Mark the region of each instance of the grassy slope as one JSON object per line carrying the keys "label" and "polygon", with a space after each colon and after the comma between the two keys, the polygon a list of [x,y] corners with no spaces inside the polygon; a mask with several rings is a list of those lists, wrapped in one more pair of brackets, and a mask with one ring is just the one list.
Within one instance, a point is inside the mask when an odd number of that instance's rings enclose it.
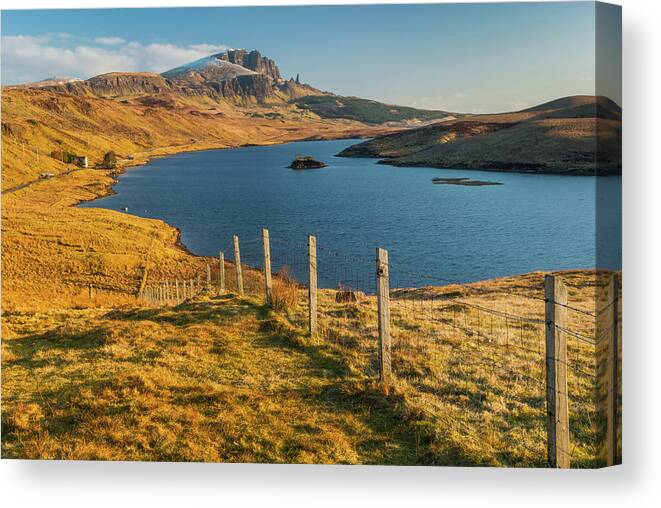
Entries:
{"label": "grassy slope", "polygon": [[[69,96],[40,90],[3,89],[2,100],[3,170],[3,191],[33,180],[46,171],[61,173],[71,168],[47,156],[58,147],[77,154],[89,155],[91,165],[99,163],[106,151],[113,150],[121,156],[133,155],[139,158],[160,149],[168,153],[179,151],[240,146],[249,143],[265,144],[304,139],[311,136],[333,138],[382,132],[387,129],[369,127],[358,122],[337,120],[328,121],[284,103],[264,105],[214,102],[207,98],[192,99],[175,96],[153,97],[144,105],[139,102],[126,104],[116,100]],[[259,118],[254,113],[278,113],[277,119]]]}
{"label": "grassy slope", "polygon": [[[139,460],[543,466],[545,458],[543,356],[529,352],[543,349],[543,334],[533,328],[509,329],[506,343],[504,322],[491,323],[493,342],[486,341],[468,331],[476,315],[462,316],[460,328],[433,326],[405,305],[409,290],[397,292],[393,305],[393,369],[397,378],[387,394],[377,386],[376,305],[372,297],[357,303],[335,304],[334,291],[324,290],[320,298],[321,334],[313,340],[305,332],[305,291],[299,291],[298,304],[283,315],[272,312],[256,298],[229,295],[198,298],[175,307],[132,306],[11,314],[3,320],[3,457]],[[478,292],[456,287],[415,289],[418,298],[446,295],[440,302],[448,324],[455,299],[536,317],[543,313],[543,303],[503,296],[501,290],[537,295],[543,274],[533,274],[477,284]],[[569,372],[573,466],[586,467],[597,465],[593,423],[596,412],[590,382]],[[594,277],[587,272],[566,273],[573,303],[590,310],[594,301]],[[593,369],[594,355],[580,344],[569,343],[570,361],[585,369]],[[589,334],[594,324],[578,316],[573,328]],[[490,360],[504,368],[488,368]]]}
{"label": "grassy slope", "polygon": [[348,148],[341,155],[349,156],[386,158],[384,162],[402,166],[424,165],[451,168],[472,168],[501,171],[506,170],[525,171],[594,173],[594,162],[598,153],[600,170],[609,173],[621,173],[621,112],[617,106],[603,98],[578,96],[562,99],[521,112],[472,116],[398,133],[385,135]]}
{"label": "grassy slope", "polygon": [[[304,294],[287,318],[269,312],[257,300],[230,298],[189,302],[177,308],[150,309],[132,296],[146,265],[152,280],[199,273],[206,260],[189,255],[177,245],[177,231],[160,221],[143,219],[106,210],[72,208],[75,203],[104,194],[112,180],[107,170],[72,171],[56,161],[24,154],[20,141],[45,154],[62,140],[62,146],[97,161],[109,148],[140,161],[153,154],[254,142],[269,143],[318,135],[334,136],[370,130],[360,124],[296,118],[297,113],[284,109],[280,120],[250,118],[237,108],[227,108],[223,116],[183,116],[183,112],[90,99],[77,99],[40,92],[9,91],[3,95],[3,181],[5,190],[33,181],[44,169],[61,175],[3,195],[2,452],[4,457],[37,457],[239,461],[539,465],[543,464],[539,388],[513,380],[457,359],[486,360],[498,352],[465,330],[435,330],[402,302],[393,305],[395,386],[388,395],[376,388],[375,305],[371,298],[359,304],[336,304],[328,291],[321,299],[323,334],[313,341],[304,334]],[[585,415],[591,416],[589,389],[575,384],[577,420],[573,432],[575,465],[593,465],[596,449]],[[533,315],[542,309],[487,294],[469,296],[482,304]],[[587,306],[594,305],[594,286],[588,273],[575,275],[573,298]],[[540,274],[505,281],[485,282],[484,287],[539,291]],[[513,356],[514,367],[529,368],[529,358]],[[505,395],[514,393],[527,403],[506,402]],[[93,300],[86,293],[89,282],[99,288]],[[577,351],[579,362],[591,362],[588,352]],[[421,296],[455,289],[428,288]],[[528,330],[527,340],[539,342],[541,335]],[[590,323],[576,323],[588,334]]]}
{"label": "grassy slope", "polygon": [[292,101],[301,109],[311,111],[323,118],[340,119],[346,119],[364,122],[370,124],[380,124],[388,122],[404,122],[416,120],[421,122],[442,119],[452,114],[441,111],[433,111],[386,104],[370,100],[353,97],[347,97],[331,95],[308,95]]}
{"label": "grassy slope", "polygon": [[[175,107],[151,107],[101,99],[74,97],[42,91],[16,89],[3,91],[2,218],[3,305],[5,309],[46,308],[53,306],[77,306],[84,302],[88,284],[93,283],[112,301],[126,301],[136,289],[145,266],[157,277],[188,273],[203,261],[187,254],[177,244],[178,232],[161,221],[143,219],[107,210],[73,208],[76,203],[104,195],[112,181],[111,172],[104,170],[78,170],[47,156],[58,147],[74,153],[88,155],[92,165],[100,162],[106,150],[114,150],[122,157],[133,156],[132,164],[144,162],[148,157],[181,151],[238,146],[248,143],[269,144],[313,137],[331,138],[382,132],[383,128],[372,128],[356,122],[322,120],[312,115],[303,115],[290,105],[250,106],[179,99]],[[261,110],[281,112],[279,119],[255,118],[249,115]],[[45,180],[38,178],[45,171],[59,176]]]}

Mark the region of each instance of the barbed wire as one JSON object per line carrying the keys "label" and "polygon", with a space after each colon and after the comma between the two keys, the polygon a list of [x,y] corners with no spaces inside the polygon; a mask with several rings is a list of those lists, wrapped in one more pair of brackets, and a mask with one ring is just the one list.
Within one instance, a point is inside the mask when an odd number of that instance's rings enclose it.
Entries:
{"label": "barbed wire", "polygon": [[[488,289],[481,288],[474,286],[478,283],[467,283],[438,276],[439,275],[424,274],[401,268],[389,261],[390,274],[397,272],[406,274],[422,280],[434,280],[449,285],[454,285],[459,286],[467,290],[487,295],[500,294],[510,296],[515,296],[521,298],[525,298],[542,302],[549,303],[550,300],[544,296],[538,296],[509,291]],[[615,299],[603,309],[599,311],[593,312],[561,302],[552,302],[556,305],[581,314],[591,317],[597,317],[611,305],[612,305]],[[542,285],[538,290],[543,292],[544,289]]]}
{"label": "barbed wire", "polygon": [[[447,364],[448,381],[458,374],[473,386],[466,394],[475,394],[504,412],[526,411],[532,423],[518,423],[524,432],[540,440],[539,449],[523,441],[508,445],[513,457],[525,450],[545,463],[545,436],[537,435],[533,430],[547,420],[545,404],[547,387],[546,370],[550,360],[566,365],[570,386],[586,386],[597,379],[597,369],[584,359],[585,349],[582,344],[597,346],[612,328],[601,329],[592,337],[585,333],[584,319],[579,319],[580,330],[553,322],[555,329],[573,339],[566,359],[551,358],[545,353],[545,334],[546,320],[537,316],[545,310],[532,305],[529,316],[527,307],[519,313],[466,300],[472,294],[488,296],[502,295],[549,303],[543,296],[499,289],[486,289],[440,277],[403,270],[391,262],[389,268],[392,344],[395,355],[418,350],[433,355],[435,350],[452,352]],[[317,244],[318,286],[336,289],[335,302],[356,302],[355,291],[367,292],[376,286],[376,262],[372,256],[352,256]],[[197,268],[180,284],[172,280],[146,284],[143,294],[153,301],[167,305],[176,304],[209,291],[213,293],[221,291],[218,281],[220,270],[216,263],[213,267]],[[275,277],[289,273],[301,287],[307,287],[310,262],[307,244],[278,238],[270,238],[271,269]],[[265,281],[263,239],[258,237],[250,239],[239,239],[245,293],[263,295]],[[396,284],[403,272],[407,283],[417,280],[438,280],[466,290],[433,294],[426,286]],[[225,290],[237,289],[237,266],[230,261],[235,248],[232,241],[226,253]],[[594,313],[573,305],[557,302],[553,304],[592,318],[600,316],[614,304],[614,299]],[[369,355],[365,369],[373,375],[376,354],[374,344],[371,351],[363,347],[360,352]],[[372,336],[377,333],[376,318],[370,318],[369,324],[360,325],[360,331]],[[339,316],[322,314],[319,325],[326,327]],[[479,426],[471,427],[456,417],[455,422],[474,434],[480,430]],[[582,420],[589,420],[595,411],[579,406],[586,416]],[[558,451],[571,456],[576,447],[570,446],[569,450]],[[488,392],[479,385],[490,378]],[[572,399],[564,390],[557,390],[557,394]],[[372,262],[375,270],[365,270],[366,263]],[[543,286],[534,285],[532,290],[542,292]],[[366,303],[371,308],[376,303],[373,298]],[[580,404],[586,404],[584,395],[580,395]],[[444,376],[442,372],[433,371],[433,376]],[[418,375],[412,370],[412,381]],[[482,377],[490,372],[492,377]]]}
{"label": "barbed wire", "polygon": [[580,341],[584,342],[593,346],[596,344],[595,340],[584,336],[567,328],[557,324],[556,322],[552,325],[557,329],[566,334],[575,338]]}

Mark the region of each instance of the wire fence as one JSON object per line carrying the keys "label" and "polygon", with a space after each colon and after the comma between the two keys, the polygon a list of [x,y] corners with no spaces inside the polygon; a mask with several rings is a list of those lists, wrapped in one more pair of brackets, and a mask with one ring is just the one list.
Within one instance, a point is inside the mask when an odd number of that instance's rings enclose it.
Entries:
{"label": "wire fence", "polygon": [[[450,437],[463,443],[477,443],[461,461],[482,464],[496,463],[513,466],[593,467],[620,462],[621,431],[621,306],[619,278],[611,273],[539,275],[523,282],[515,278],[470,285],[419,272],[394,260],[374,258],[368,253],[360,259],[317,245],[314,236],[305,244],[270,238],[266,230],[260,236],[246,239],[235,237],[220,249],[218,259],[208,261],[204,271],[186,279],[146,282],[141,295],[150,305],[177,305],[203,294],[210,296],[230,293],[263,299],[275,309],[283,311],[300,326],[342,348],[366,377],[379,378],[388,389],[399,390],[432,428],[443,430],[430,433],[432,443]],[[376,267],[375,271],[358,270],[368,261]]]}

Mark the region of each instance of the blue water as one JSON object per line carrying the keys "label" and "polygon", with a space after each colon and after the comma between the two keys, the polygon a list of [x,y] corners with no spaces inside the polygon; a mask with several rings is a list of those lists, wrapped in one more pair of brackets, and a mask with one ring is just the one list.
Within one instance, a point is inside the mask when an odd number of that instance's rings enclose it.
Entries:
{"label": "blue water", "polygon": [[[231,238],[235,232],[241,238],[243,262],[261,267],[261,245],[257,239],[264,226],[270,230],[274,270],[287,264],[296,277],[305,278],[307,234],[316,234],[319,248],[319,284],[328,288],[341,284],[373,288],[375,247],[380,246],[389,250],[392,286],[427,284],[444,280],[465,282],[538,270],[581,268],[621,268],[621,177],[579,177],[421,168],[400,168],[375,164],[376,160],[339,158],[334,155],[358,140],[300,142],[282,145],[196,152],[155,159],[145,166],[130,169],[120,177],[114,195],[81,205],[119,210],[128,206],[128,213],[163,220],[180,229],[182,242],[195,254],[214,256],[224,249],[227,259],[232,259]],[[502,182],[500,186],[469,187],[431,184],[432,177],[465,177]],[[298,171],[285,168],[297,154],[311,155],[329,164],[325,169]],[[598,200],[599,227],[595,224]]]}

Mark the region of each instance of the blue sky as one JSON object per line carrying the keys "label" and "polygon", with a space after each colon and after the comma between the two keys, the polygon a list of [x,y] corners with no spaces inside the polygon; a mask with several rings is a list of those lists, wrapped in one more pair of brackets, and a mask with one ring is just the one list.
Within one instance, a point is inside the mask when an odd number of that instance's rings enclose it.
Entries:
{"label": "blue sky", "polygon": [[478,112],[513,110],[570,94],[593,94],[595,89],[595,13],[593,2],[550,3],[454,4],[222,8],[180,8],[2,11],[2,83],[6,84],[41,79],[54,75],[70,75],[85,78],[104,72],[145,70],[159,72],[226,48],[256,49],[275,60],[285,77],[301,74],[301,80],[324,90],[419,107]]}

